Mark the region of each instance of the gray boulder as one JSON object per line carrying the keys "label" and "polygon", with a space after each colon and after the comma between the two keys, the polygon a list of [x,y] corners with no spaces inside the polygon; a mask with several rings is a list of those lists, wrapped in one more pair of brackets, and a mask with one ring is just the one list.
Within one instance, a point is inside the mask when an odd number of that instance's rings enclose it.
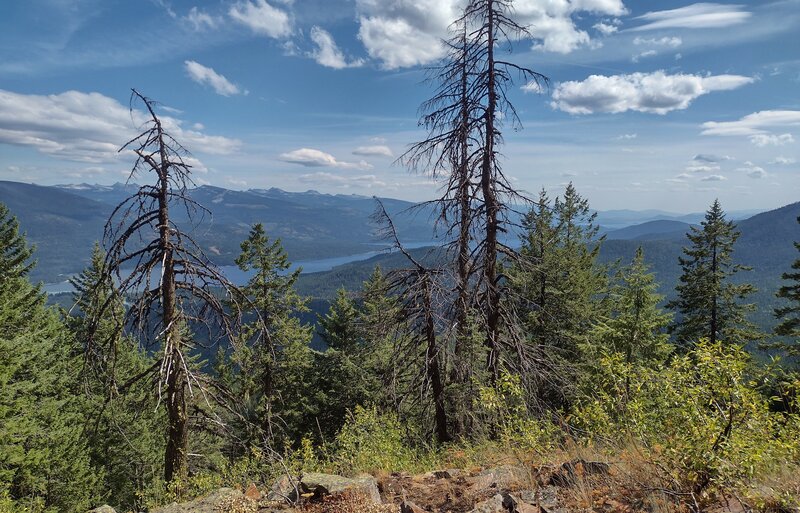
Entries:
{"label": "gray boulder", "polygon": [[112,507],[108,505],[103,505],[99,507],[91,510],[87,513],[116,513],[115,509]]}
{"label": "gray boulder", "polygon": [[376,480],[370,476],[351,478],[335,475],[319,473],[304,473],[301,478],[300,483],[300,488],[303,493],[313,493],[317,495],[336,494],[340,493],[346,490],[355,490],[363,493],[376,503],[381,503],[381,499]]}
{"label": "gray boulder", "polygon": [[208,495],[186,503],[173,503],[167,506],[155,509],[150,513],[224,513],[230,511],[235,511],[239,513],[257,512],[257,503],[246,498],[240,491],[229,488],[221,488]]}

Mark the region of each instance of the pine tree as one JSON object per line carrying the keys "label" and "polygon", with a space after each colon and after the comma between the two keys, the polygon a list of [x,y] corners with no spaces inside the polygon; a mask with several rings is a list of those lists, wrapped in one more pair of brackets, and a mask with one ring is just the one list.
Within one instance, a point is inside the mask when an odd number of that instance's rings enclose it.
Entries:
{"label": "pine tree", "polygon": [[524,235],[518,259],[508,271],[518,310],[524,311],[526,332],[534,344],[555,348],[563,355],[571,358],[575,356],[578,344],[594,321],[605,313],[606,304],[603,300],[608,287],[608,268],[597,261],[602,239],[597,237],[598,228],[594,223],[596,215],[590,211],[588,203],[570,183],[565,190],[563,197],[551,202],[544,189],[540,193],[539,200],[523,220]]}
{"label": "pine tree", "polygon": [[[295,291],[294,286],[300,274],[300,269],[290,272],[291,265],[279,239],[270,242],[261,223],[253,225],[248,238],[240,244],[242,252],[235,261],[242,271],[254,273],[241,290],[250,303],[254,320],[243,327],[242,344],[232,356],[239,367],[237,395],[254,407],[249,409],[252,422],[261,429],[257,435],[262,441],[272,441],[274,437],[274,404],[280,394],[275,385],[275,375],[280,364],[279,352],[291,343],[297,342],[307,346],[311,338],[310,328],[302,325],[294,314],[307,311],[306,300]],[[250,444],[259,442],[250,439]]]}
{"label": "pine tree", "polygon": [[523,328],[527,339],[525,360],[520,363],[525,386],[531,391],[529,399],[533,408],[562,407],[568,402],[569,389],[577,379],[575,362],[588,332],[596,322],[607,314],[608,267],[597,262],[602,239],[598,234],[598,228],[594,223],[596,214],[592,213],[587,202],[570,183],[566,188],[562,197],[552,201],[543,189],[536,203],[523,219],[524,234],[520,251],[508,270],[509,281],[515,306],[523,321]]}
{"label": "pine tree", "polygon": [[676,289],[678,297],[667,305],[679,315],[677,321],[670,329],[679,345],[685,348],[693,346],[703,338],[708,339],[712,344],[719,340],[727,344],[743,344],[760,339],[761,335],[747,318],[747,314],[755,309],[755,305],[740,303],[756,290],[751,284],[733,282],[733,278],[741,271],[747,271],[751,268],[733,263],[734,245],[740,234],[732,221],[727,221],[719,201],[715,200],[707,212],[700,228],[692,227],[687,237],[692,245],[683,249],[685,257],[679,257],[682,274]]}
{"label": "pine tree", "polygon": [[672,315],[661,310],[658,305],[664,298],[656,292],[658,286],[644,259],[644,251],[639,247],[631,264],[621,271],[621,282],[615,286],[611,294],[612,314],[605,322],[597,324],[591,332],[587,346],[588,353],[593,354],[600,350],[619,353],[624,355],[626,363],[631,364],[635,362],[648,364],[661,363],[672,349],[666,329],[671,320]]}
{"label": "pine tree", "polygon": [[[798,342],[800,339],[800,257],[792,265],[792,271],[783,273],[782,278],[788,282],[779,289],[776,296],[790,303],[775,310],[775,317],[780,320],[774,331],[776,335],[786,337],[793,339],[790,343],[780,346],[789,354],[795,356],[800,355],[800,346]],[[800,242],[795,242],[794,247],[800,251]],[[800,223],[800,217],[796,220]]]}
{"label": "pine tree", "polygon": [[[153,364],[153,359],[144,352],[133,339],[123,336],[124,300],[105,270],[105,255],[99,245],[94,245],[90,265],[70,281],[75,290],[72,316],[67,316],[66,321],[74,340],[76,354],[86,354],[89,359],[99,356],[89,345],[95,336],[104,341],[113,340],[115,356],[112,367],[101,360],[82,366],[82,387],[86,420],[84,431],[88,444],[93,467],[103,476],[102,489],[108,493],[106,501],[128,509],[142,509],[141,496],[163,472],[164,441],[160,433],[166,420],[146,382],[136,381],[129,386],[126,382],[129,377],[145,373]],[[102,317],[96,314],[102,309],[106,312]],[[91,318],[100,320],[91,326]]]}
{"label": "pine tree", "polygon": [[319,317],[319,324],[321,328],[320,335],[329,348],[349,352],[353,352],[359,344],[360,336],[358,328],[358,312],[355,302],[345,288],[339,288],[327,314]]}
{"label": "pine tree", "polygon": [[328,346],[326,351],[317,355],[317,387],[326,399],[319,404],[318,419],[324,437],[329,437],[336,433],[346,420],[348,411],[352,411],[356,406],[364,404],[370,396],[370,383],[367,369],[362,366],[365,349],[365,345],[360,326],[360,313],[356,302],[344,288],[339,288],[327,314],[319,317],[320,335]]}
{"label": "pine tree", "polygon": [[21,509],[71,512],[86,511],[97,499],[97,474],[91,469],[86,441],[82,436],[83,417],[80,402],[77,398],[79,383],[77,375],[82,361],[71,353],[67,333],[55,312],[45,306],[45,294],[29,283],[27,276],[32,267],[29,259],[32,253],[19,231],[18,224],[5,207],[0,205],[0,335],[0,454],[0,496],[7,494]]}

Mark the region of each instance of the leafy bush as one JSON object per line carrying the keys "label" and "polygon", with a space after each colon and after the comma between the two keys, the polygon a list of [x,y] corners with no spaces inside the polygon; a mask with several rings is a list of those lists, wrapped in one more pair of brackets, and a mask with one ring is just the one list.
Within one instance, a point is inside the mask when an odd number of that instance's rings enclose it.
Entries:
{"label": "leafy bush", "polygon": [[345,423],[336,437],[332,458],[332,462],[337,471],[348,474],[359,472],[388,471],[402,469],[409,470],[419,466],[419,456],[406,442],[403,428],[395,415],[381,413],[375,408],[356,406],[355,410]]}
{"label": "leafy bush", "polygon": [[758,393],[756,381],[749,376],[750,357],[742,348],[703,341],[690,353],[674,359],[670,366],[659,371],[624,362],[621,355],[614,354],[601,357],[594,383],[595,392],[580,402],[571,420],[576,427],[586,432],[589,439],[626,443],[633,441],[640,446],[648,459],[655,462],[668,473],[666,477],[685,491],[700,492],[714,488],[743,487],[756,476],[768,475],[800,459],[800,424],[796,415],[771,412],[768,399]]}

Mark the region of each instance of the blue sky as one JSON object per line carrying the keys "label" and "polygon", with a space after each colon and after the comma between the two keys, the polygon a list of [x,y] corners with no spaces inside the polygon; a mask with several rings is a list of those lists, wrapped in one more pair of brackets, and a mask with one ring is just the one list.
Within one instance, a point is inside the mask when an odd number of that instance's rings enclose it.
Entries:
{"label": "blue sky", "polygon": [[[442,55],[440,40],[465,0],[3,0],[0,4],[0,179],[50,184],[84,182],[105,184],[123,180],[132,158],[116,151],[133,131],[141,114],[127,110],[131,86],[162,103],[161,115],[193,155],[197,182],[238,189],[276,187],[289,190],[389,196],[417,200],[432,198],[438,185],[393,163],[409,144],[424,136],[417,127],[417,107],[432,93],[424,69]],[[520,189],[534,193],[544,186],[556,193],[571,179],[596,209],[653,208],[687,212],[705,209],[716,196],[727,209],[770,208],[800,200],[800,0],[728,3],[602,0],[515,0],[517,19],[530,28],[533,39],[516,42],[513,60],[549,76],[552,86],[543,92],[519,82],[511,93],[525,128],[517,132],[506,127],[505,169]]]}

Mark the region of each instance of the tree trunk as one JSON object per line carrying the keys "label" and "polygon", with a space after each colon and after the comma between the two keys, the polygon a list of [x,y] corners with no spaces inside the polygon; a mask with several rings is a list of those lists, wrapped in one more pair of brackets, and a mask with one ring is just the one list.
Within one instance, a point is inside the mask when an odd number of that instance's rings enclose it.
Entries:
{"label": "tree trunk", "polygon": [[165,454],[165,480],[168,484],[174,481],[183,482],[188,472],[188,425],[186,395],[187,378],[181,338],[181,327],[177,312],[177,300],[173,249],[169,213],[169,177],[168,160],[164,147],[164,141],[159,140],[160,148],[161,168],[159,172],[159,225],[161,249],[164,255],[160,291],[162,303],[162,323],[165,335],[164,345],[167,373],[166,379],[167,391],[166,409],[169,423],[168,427],[167,446]]}
{"label": "tree trunk", "polygon": [[499,378],[499,351],[500,295],[497,280],[497,242],[499,206],[495,188],[494,164],[495,158],[495,121],[497,98],[494,53],[494,33],[495,25],[493,0],[487,0],[487,65],[488,81],[487,86],[488,96],[485,114],[485,144],[481,169],[481,186],[486,212],[484,277],[486,289],[486,337],[485,344],[488,350],[487,363],[491,385],[495,385]]}
{"label": "tree trunk", "polygon": [[448,431],[444,389],[439,363],[435,326],[431,301],[431,292],[429,287],[426,282],[424,301],[424,308],[425,336],[427,345],[426,350],[426,366],[429,380],[430,380],[433,394],[435,417],[435,428],[437,439],[440,443],[449,442],[451,438]]}

